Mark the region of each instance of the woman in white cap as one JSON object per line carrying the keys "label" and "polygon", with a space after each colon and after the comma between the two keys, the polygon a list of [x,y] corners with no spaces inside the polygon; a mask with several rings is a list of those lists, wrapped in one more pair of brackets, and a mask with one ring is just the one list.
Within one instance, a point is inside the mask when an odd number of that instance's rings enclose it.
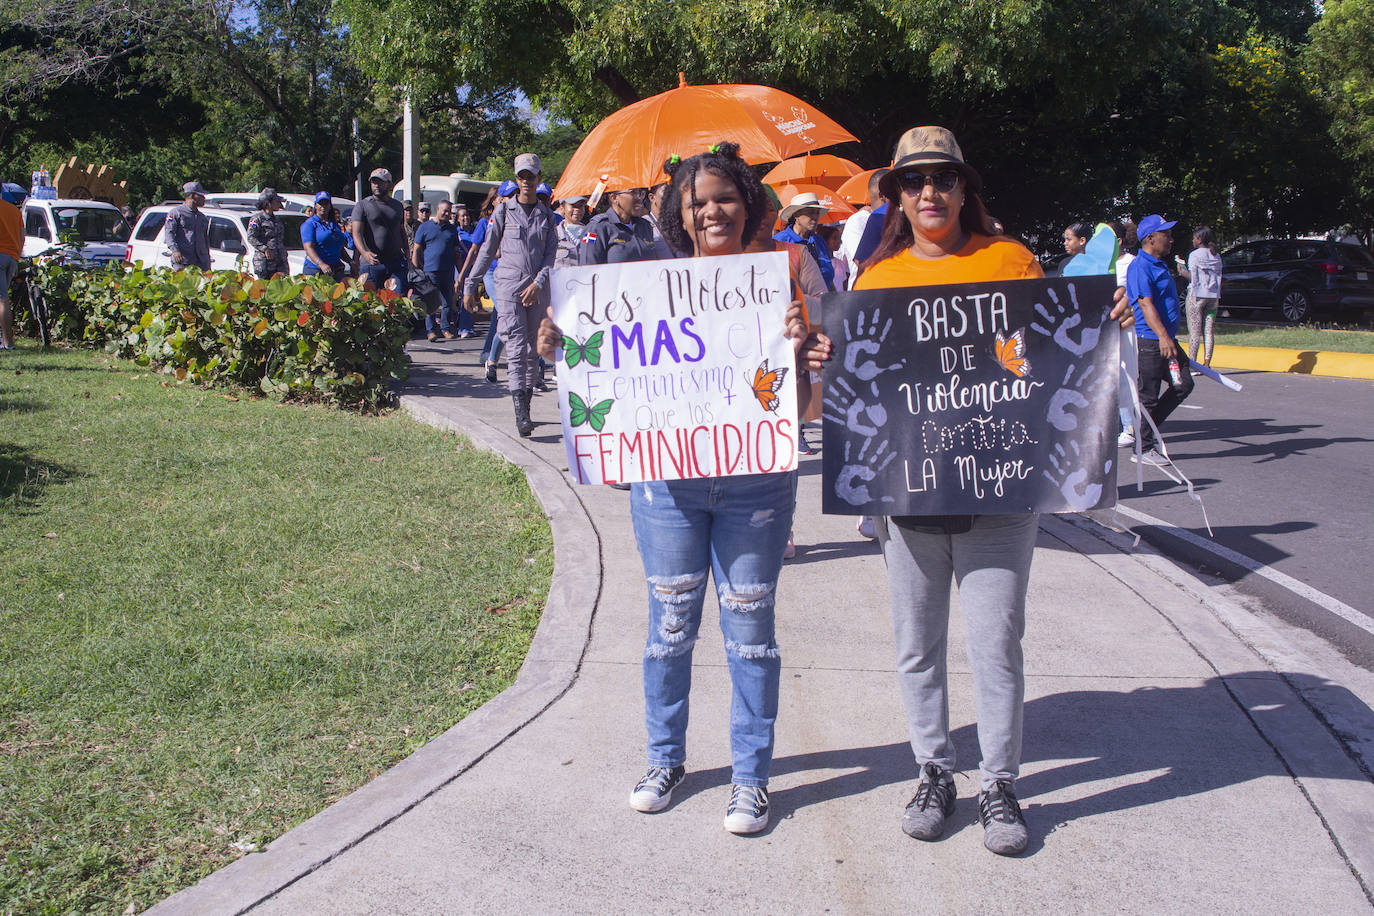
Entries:
{"label": "woman in white cap", "polygon": [[[995,854],[1015,855],[1027,848],[1028,832],[1014,788],[1021,760],[1024,683],[1022,640],[1025,624],[1025,602],[1038,519],[1034,513],[992,515],[879,517],[875,521],[887,569],[897,655],[898,677],[920,782],[903,815],[902,829],[913,838],[930,841],[940,838],[955,807],[955,748],[950,736],[946,650],[952,579],[958,584],[973,678],[981,753],[978,813],[985,830],[984,845]],[[1036,278],[1043,274],[1030,250],[999,233],[980,198],[981,178],[966,162],[954,135],[943,127],[911,128],[898,141],[892,169],[881,181],[882,194],[896,211],[884,223],[880,242],[854,287],[859,290]],[[830,341],[814,334],[803,353],[803,363],[812,369],[831,354]],[[1112,318],[1130,320],[1130,312],[1119,301]]]}

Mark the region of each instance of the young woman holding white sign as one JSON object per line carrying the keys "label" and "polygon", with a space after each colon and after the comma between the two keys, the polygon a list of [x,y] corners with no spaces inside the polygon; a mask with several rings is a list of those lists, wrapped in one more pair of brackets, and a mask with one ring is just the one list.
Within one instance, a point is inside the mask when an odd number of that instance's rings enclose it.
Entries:
{"label": "young woman holding white sign", "polygon": [[[632,791],[629,804],[640,812],[665,810],[685,773],[685,745],[693,649],[701,620],[708,574],[714,576],[732,688],[730,735],[733,789],[723,826],[732,833],[757,833],[769,823],[767,786],[772,759],[781,665],[774,634],[774,597],[795,506],[796,474],[788,472],[632,484],[631,509],[637,544],[648,582],[649,629],[643,662],[648,771]],[[671,178],[661,210],[660,229],[665,240],[676,250],[698,257],[743,254],[767,208],[762,184],[731,143],[719,143],[707,153],[664,165]],[[540,353],[552,360],[563,333],[547,318],[538,332]],[[799,341],[807,332],[795,306],[787,334]]]}
{"label": "young woman holding white sign", "polygon": [[[903,831],[920,840],[939,839],[956,804],[954,745],[949,737],[947,641],[951,580],[958,582],[973,675],[981,752],[979,817],[985,829],[984,845],[997,854],[1014,855],[1026,849],[1029,834],[1014,791],[1021,756],[1024,682],[1022,647],[1028,580],[1037,527],[1037,514],[882,517],[875,520],[888,572],[899,681],[921,782],[903,817]],[[865,263],[855,290],[1037,278],[1043,274],[1029,249],[1002,234],[980,199],[981,176],[966,164],[954,135],[942,127],[921,127],[908,130],[898,142],[892,170],[883,177],[879,188],[891,205],[877,250]],[[802,366],[815,370],[831,355],[831,341],[814,333],[802,350]],[[1112,318],[1130,320],[1130,311],[1119,303]]]}

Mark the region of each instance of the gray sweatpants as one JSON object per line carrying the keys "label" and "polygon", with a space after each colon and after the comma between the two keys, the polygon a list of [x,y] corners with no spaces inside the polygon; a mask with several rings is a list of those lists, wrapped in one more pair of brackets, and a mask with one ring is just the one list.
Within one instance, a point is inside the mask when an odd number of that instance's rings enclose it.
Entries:
{"label": "gray sweatpants", "polygon": [[918,770],[929,762],[953,770],[957,762],[949,731],[947,644],[951,581],[957,582],[965,621],[967,652],[973,676],[983,789],[1000,779],[1015,779],[1019,773],[1024,701],[1024,671],[1021,641],[1025,626],[1025,604],[1038,515],[977,515],[970,532],[957,534],[915,532],[898,526],[885,517],[875,520],[888,571],[899,683],[908,721],[910,740]]}
{"label": "gray sweatpants", "polygon": [[537,335],[540,324],[549,309],[544,297],[529,307],[525,307],[518,296],[511,298],[497,298],[494,303],[499,322],[499,330],[506,344],[508,389],[513,392],[533,388],[538,377]]}

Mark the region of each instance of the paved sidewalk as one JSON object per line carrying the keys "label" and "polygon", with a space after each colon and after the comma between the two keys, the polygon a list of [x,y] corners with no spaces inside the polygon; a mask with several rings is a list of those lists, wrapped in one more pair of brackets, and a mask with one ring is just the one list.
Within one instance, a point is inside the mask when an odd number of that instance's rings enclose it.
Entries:
{"label": "paved sidewalk", "polygon": [[856,536],[853,519],[820,514],[820,457],[803,459],[796,526],[798,557],[786,564],[778,591],[778,628],[784,668],[769,830],[751,839],[729,835],[720,826],[729,792],[728,679],[712,599],[697,650],[687,779],[663,814],[638,815],[625,802],[644,765],[640,661],[644,642],[645,588],[629,521],[628,492],[568,484],[553,394],[535,396],[535,438],[516,439],[509,395],[481,379],[477,340],[411,347],[415,365],[404,404],[421,419],[459,429],[524,467],[555,528],[556,570],[545,617],[518,684],[388,773],[270,845],[159,905],[153,912],[297,914],[537,913],[864,913],[918,910],[937,913],[1369,913],[1374,882],[1374,786],[1296,691],[1339,689],[1297,663],[1276,671],[1227,618],[1167,562],[1146,552],[1124,554],[1093,523],[1074,517],[1044,518],[1033,568],[1028,614],[1025,764],[1018,786],[1033,838],[1027,855],[1007,860],[984,851],[976,819],[977,743],[961,620],[951,627],[952,715],[960,756],[959,807],[946,839],[928,845],[900,832],[901,812],[914,791],[914,770],[895,681],[884,568],[875,544]]}

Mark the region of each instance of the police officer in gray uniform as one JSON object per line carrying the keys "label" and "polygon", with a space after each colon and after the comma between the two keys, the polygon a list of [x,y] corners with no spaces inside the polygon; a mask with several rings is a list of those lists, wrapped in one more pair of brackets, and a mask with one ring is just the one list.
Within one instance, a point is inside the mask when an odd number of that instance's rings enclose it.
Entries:
{"label": "police officer in gray uniform", "polygon": [[630,262],[657,259],[663,257],[656,249],[653,223],[648,219],[647,188],[634,188],[611,193],[609,210],[590,220],[578,250],[578,264],[587,265]]}
{"label": "police officer in gray uniform", "polygon": [[551,209],[536,197],[542,166],[539,156],[528,152],[515,157],[517,196],[500,202],[491,215],[486,238],[464,285],[464,305],[472,311],[477,305],[477,285],[494,258],[500,258],[495,271],[492,295],[507,348],[508,386],[512,394],[517,430],[522,437],[528,437],[535,427],[530,417],[530,404],[538,372],[536,342],[538,327],[550,308],[549,281],[557,250],[556,219]]}
{"label": "police officer in gray uniform", "polygon": [[184,203],[171,209],[168,214],[164,226],[164,242],[170,255],[173,267],[178,270],[191,266],[208,272],[211,268],[209,245],[209,219],[199,210],[205,203],[205,189],[197,180],[183,184]]}

